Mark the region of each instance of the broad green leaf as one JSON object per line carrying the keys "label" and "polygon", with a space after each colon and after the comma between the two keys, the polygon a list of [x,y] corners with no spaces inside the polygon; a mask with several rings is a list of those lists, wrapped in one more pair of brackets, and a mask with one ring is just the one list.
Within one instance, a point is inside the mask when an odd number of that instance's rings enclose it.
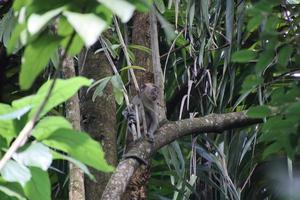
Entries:
{"label": "broad green leaf", "polygon": [[128,22],[132,16],[135,8],[133,5],[128,2],[124,0],[96,0],[101,3],[107,7],[114,13],[119,17],[120,17],[121,21],[124,23]]}
{"label": "broad green leaf", "polygon": [[27,46],[25,50],[24,55],[22,59],[22,64],[21,68],[20,77],[19,77],[21,89],[29,89],[36,78],[44,68],[48,62],[50,58],[58,47],[59,44],[61,40],[62,39],[53,35],[41,35],[34,41]]}
{"label": "broad green leaf", "polygon": [[262,52],[259,57],[259,59],[256,65],[255,66],[256,71],[259,76],[268,66],[272,61],[274,57],[274,53],[273,50],[267,50],[263,52]]}
{"label": "broad green leaf", "polygon": [[72,26],[64,16],[61,16],[59,19],[58,27],[57,29],[57,33],[61,36],[68,36],[72,34],[73,30],[74,30]]}
{"label": "broad green leaf", "polygon": [[242,89],[240,93],[249,92],[249,90],[253,90],[254,89],[263,82],[262,78],[255,75],[250,75],[246,77],[242,85]]}
{"label": "broad green leaf", "polygon": [[[0,191],[11,197],[14,197],[20,200],[26,200],[26,198],[22,196],[18,193],[14,191],[7,187],[5,187],[1,185],[0,186]],[[0,192],[0,196],[5,199],[7,198],[4,198],[1,194]]]}
{"label": "broad green leaf", "polygon": [[32,134],[36,139],[40,141],[43,140],[51,135],[51,133],[60,128],[72,129],[72,124],[63,117],[59,116],[46,116],[40,120],[33,130]]}
{"label": "broad green leaf", "polygon": [[271,101],[272,104],[275,105],[280,105],[289,104],[297,101],[297,100],[300,96],[300,92],[299,88],[295,87],[293,87],[287,91],[286,92],[284,88],[278,88],[272,92]]}
{"label": "broad green leaf", "polygon": [[[10,143],[12,140],[17,134],[15,130],[13,120],[7,120],[9,119],[3,120],[4,119],[0,120],[0,135],[4,138],[6,139],[7,144],[11,144]],[[9,105],[0,103],[0,114],[2,117],[6,115],[8,113],[12,113],[14,111],[12,107]]]}
{"label": "broad green leaf", "polygon": [[[26,28],[26,24],[17,24],[14,29],[14,31],[13,31],[9,42],[8,43],[7,50],[8,54],[10,54],[17,51],[20,47],[17,47],[17,46],[19,39],[20,35],[21,37],[22,32],[24,32]],[[25,35],[27,34],[25,33],[24,33]]]}
{"label": "broad green leaf", "polygon": [[116,74],[117,75],[112,76],[111,80],[113,87],[118,89],[121,90],[123,89],[123,83],[121,78],[120,75]]}
{"label": "broad green leaf", "polygon": [[65,6],[61,7],[48,11],[41,14],[34,13],[29,16],[27,26],[28,24],[28,30],[32,35],[37,33],[41,31],[47,24],[51,19],[55,17],[63,11],[65,7],[63,7]]}
{"label": "broad green leaf", "polygon": [[14,154],[13,157],[17,162],[22,164],[26,166],[29,166],[38,167],[45,171],[49,168],[52,162],[52,154],[50,153],[50,149],[46,146],[40,143],[35,143],[37,142],[33,143],[27,148],[24,151],[17,153]]}
{"label": "broad green leaf", "polygon": [[[267,122],[263,124],[263,126],[262,131],[264,132],[263,137],[262,135],[262,140],[266,140],[267,141],[268,139],[273,140],[275,139],[273,134],[276,133],[276,134],[281,132],[285,134],[294,133],[297,131],[298,124],[299,122],[299,118],[294,116],[289,116],[284,119],[282,119],[282,116],[276,116],[267,120]],[[270,134],[265,134],[265,133],[272,133]]]}
{"label": "broad green leaf", "polygon": [[263,153],[263,159],[265,159],[269,156],[275,153],[278,153],[281,149],[282,151],[282,145],[279,143],[275,142],[273,143],[266,148],[265,149]]}
{"label": "broad green leaf", "polygon": [[91,89],[100,84],[103,82],[107,82],[105,83],[105,87],[107,83],[111,78],[111,76],[106,76],[108,77],[105,77],[97,81],[96,81],[90,86],[89,87],[87,90],[88,93]]}
{"label": "broad green leaf", "polygon": [[85,174],[89,176],[90,179],[95,180],[95,178],[90,172],[87,166],[85,165],[81,162],[77,160],[72,158],[72,157],[67,156],[54,151],[52,151],[53,159],[63,159],[68,161],[72,163],[81,169]]}
{"label": "broad green leaf", "polygon": [[32,3],[33,0],[15,0],[13,4],[13,9],[16,11],[20,10],[22,7],[27,6]]}
{"label": "broad green leaf", "polygon": [[29,169],[23,165],[20,164],[15,161],[11,160],[9,160],[5,165],[0,172],[2,177],[7,181],[10,182],[17,182],[21,184],[24,187],[27,181],[28,182],[30,180],[31,176]]}
{"label": "broad green leaf", "polygon": [[121,90],[117,88],[114,87],[113,90],[114,95],[115,99],[118,104],[118,105],[122,105],[123,103],[124,96],[123,95],[123,90]]}
{"label": "broad green leaf", "polygon": [[12,112],[6,114],[0,115],[0,120],[18,119],[19,119],[31,109],[31,106],[25,106],[25,107]]}
{"label": "broad green leaf", "polygon": [[[72,56],[76,56],[75,55],[79,54],[82,49],[84,45],[84,42],[78,34],[76,34],[75,37],[74,37],[72,42],[68,51],[68,55]],[[70,40],[71,36],[70,34],[70,36],[65,38],[61,43],[61,45],[65,48],[66,48],[69,40]]]}
{"label": "broad green leaf", "polygon": [[299,121],[300,119],[300,114],[299,116],[300,112],[300,101],[296,101],[296,102],[288,104],[287,108],[284,110],[284,114],[285,113],[292,115],[298,115],[299,117]]}
{"label": "broad green leaf", "polygon": [[248,62],[256,58],[257,54],[255,51],[247,49],[243,50],[241,50],[237,52],[233,53],[231,60],[234,62],[239,62],[241,63]]}
{"label": "broad green leaf", "polygon": [[247,28],[248,31],[251,32],[255,31],[262,22],[262,20],[265,18],[261,15],[259,14],[253,17],[248,21]]}
{"label": "broad green leaf", "polygon": [[113,91],[115,98],[116,101],[120,106],[123,102],[123,84],[121,78],[118,74],[117,74],[113,76],[111,80],[113,87]]}
{"label": "broad green leaf", "polygon": [[[92,101],[96,101],[95,100],[97,96],[101,96],[103,95],[103,91],[107,85],[108,83],[111,79],[110,75],[109,77],[106,77],[97,81],[97,84],[99,84],[96,88],[94,92],[92,97]],[[91,88],[92,87],[88,88],[91,89]]]}
{"label": "broad green leaf", "polygon": [[288,62],[293,51],[293,46],[291,45],[286,45],[284,46],[283,46],[280,50],[278,54],[278,63],[282,66],[287,66]]}
{"label": "broad green leaf", "polygon": [[262,105],[264,106],[260,106],[250,107],[246,114],[247,114],[248,117],[255,118],[263,118],[269,116],[271,113],[271,111],[268,106]]}
{"label": "broad green leaf", "polygon": [[129,69],[133,69],[146,71],[145,68],[144,68],[140,66],[125,66],[127,67],[123,67],[120,71],[128,70]]}
{"label": "broad green leaf", "polygon": [[[53,89],[52,95],[50,97],[47,104],[46,105],[41,114],[40,117],[44,115],[53,108],[67,100],[75,94],[81,87],[85,86],[89,86],[92,82],[92,80],[87,79],[83,77],[76,77],[65,80],[58,79]],[[31,118],[35,113],[48,92],[49,88],[52,83],[52,80],[46,82],[38,91],[36,95],[33,95],[29,96],[16,100],[12,102],[12,106],[16,108],[20,108],[29,105],[33,106],[32,107],[32,109],[29,114],[29,118]]]}
{"label": "broad green leaf", "polygon": [[64,151],[74,158],[82,162],[99,170],[106,172],[110,172],[114,169],[110,165],[109,166],[104,158],[104,153],[99,143],[90,138],[90,136],[85,133],[72,130],[68,129],[58,129],[53,132],[45,139],[41,142],[53,148]]}
{"label": "broad green leaf", "polygon": [[[1,200],[3,199],[6,200],[11,200],[11,197],[12,198],[15,200],[16,197],[18,199],[21,200],[26,200],[23,190],[20,184],[11,182],[7,182],[2,179],[0,179],[0,192]],[[3,194],[1,193],[3,193],[10,197],[10,198],[5,198]],[[15,198],[13,198],[14,196]]]}
{"label": "broad green leaf", "polygon": [[40,199],[47,200],[51,200],[51,186],[49,176],[47,172],[35,167],[31,167],[30,169],[32,176],[31,180],[25,185],[24,190],[25,195],[31,200],[42,200]]}
{"label": "broad green leaf", "polygon": [[84,42],[87,47],[88,47],[95,43],[102,32],[104,31],[107,26],[106,22],[102,19],[96,15],[92,14],[84,14],[66,11],[62,13],[66,16],[66,18],[76,31]]}

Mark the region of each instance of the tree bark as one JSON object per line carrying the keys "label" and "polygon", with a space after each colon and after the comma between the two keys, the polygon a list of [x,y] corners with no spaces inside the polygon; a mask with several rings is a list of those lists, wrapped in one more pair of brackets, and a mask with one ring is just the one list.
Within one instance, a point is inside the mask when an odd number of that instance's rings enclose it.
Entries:
{"label": "tree bark", "polygon": [[[143,200],[147,199],[147,184],[150,178],[150,162],[148,165],[144,165],[139,167],[131,178],[126,190],[121,200]],[[151,48],[150,27],[150,21],[149,14],[135,13],[133,18],[132,41],[133,44],[141,45],[148,48]],[[142,66],[148,72],[153,72],[151,55],[143,51],[139,50],[134,50],[135,60],[134,65]],[[153,82],[153,77],[149,77],[145,72],[140,70],[136,70],[135,73],[139,87],[144,83],[149,82]],[[133,142],[127,139],[127,146],[129,149]],[[131,94],[135,94],[132,86],[131,88]]]}
{"label": "tree bark", "polygon": [[146,140],[143,140],[135,144],[128,152],[131,157],[120,162],[115,172],[111,177],[102,196],[102,200],[117,200],[121,199],[127,184],[134,172],[142,163],[150,160],[151,156],[161,148],[166,145],[182,137],[193,134],[212,133],[220,133],[226,130],[230,129],[243,127],[263,122],[263,120],[259,119],[248,118],[244,112],[234,112],[236,113],[216,114],[211,114],[207,116],[199,118],[189,119],[180,120],[175,122],[169,122],[165,124],[156,131],[154,138],[154,143],[150,143]]}
{"label": "tree bark", "polygon": [[[82,170],[78,167],[75,165],[71,163],[69,163],[69,174],[70,178],[69,183],[69,200],[83,200],[85,199],[84,178],[84,174]],[[80,122],[80,111],[78,94],[76,93],[73,97],[68,100],[65,105],[66,107],[66,117],[72,124],[74,129],[78,131],[82,130],[81,129]],[[76,76],[75,71],[73,58],[71,57],[67,57],[63,62],[63,68],[64,77],[67,78],[71,78]]]}
{"label": "tree bark", "polygon": [[[87,89],[82,89],[80,93],[82,124],[83,129],[87,132],[97,141],[101,144],[105,153],[105,158],[110,165],[116,166],[117,162],[117,147],[116,142],[117,138],[116,133],[116,107],[111,84],[109,83],[104,90],[103,96],[96,98],[94,102],[92,100],[94,90],[92,90],[87,93]],[[105,55],[101,53],[95,54],[91,48],[85,56],[81,56],[85,61],[80,69],[80,74],[88,78],[96,80],[112,75],[111,67],[110,66]],[[89,200],[96,200],[100,199],[103,191],[112,173],[104,173],[91,169],[92,174],[95,175],[96,183],[87,178],[85,179],[86,199]]]}

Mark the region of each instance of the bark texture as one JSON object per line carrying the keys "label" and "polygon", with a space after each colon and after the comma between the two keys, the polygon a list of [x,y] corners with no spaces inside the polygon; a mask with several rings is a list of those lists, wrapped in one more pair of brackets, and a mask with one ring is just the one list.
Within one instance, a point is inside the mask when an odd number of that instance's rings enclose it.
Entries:
{"label": "bark texture", "polygon": [[[116,129],[116,107],[111,84],[109,83],[105,89],[103,94],[101,97],[97,97],[93,103],[92,98],[94,91],[93,89],[87,93],[87,89],[83,89],[80,93],[81,109],[82,119],[81,123],[84,130],[90,134],[93,138],[101,144],[105,153],[105,158],[110,165],[116,166],[117,162]],[[81,56],[84,62],[80,69],[80,74],[88,78],[98,80],[104,77],[112,75],[111,68],[104,54],[101,53],[95,54],[92,48],[85,55]],[[91,173],[95,176],[97,182],[95,183],[87,178],[85,179],[86,199],[89,200],[99,200],[106,185],[112,173],[104,173],[91,169]]]}
{"label": "bark texture", "polygon": [[[150,178],[150,162],[148,165],[144,165],[139,167],[131,178],[129,183],[124,194],[122,198],[124,200],[143,200],[147,199],[147,184]],[[149,14],[135,13],[133,20],[132,39],[132,43],[144,46],[151,49],[150,26],[150,21]],[[134,65],[141,66],[145,68],[147,72],[153,72],[151,55],[143,51],[139,50],[135,50],[134,53],[135,57],[135,61]],[[139,70],[135,70],[136,79],[140,87],[144,82],[153,82],[153,77],[149,77],[144,71]],[[132,146],[131,141],[127,139],[127,147]],[[135,91],[131,87],[131,94],[135,94]]]}
{"label": "bark texture", "polygon": [[112,176],[103,194],[102,200],[120,200],[124,192],[124,189],[128,183],[129,178],[133,175],[134,171],[139,167],[141,163],[137,159],[133,160],[132,158],[140,158],[143,160],[148,161],[154,153],[164,146],[182,137],[193,134],[212,133],[221,133],[226,130],[230,129],[243,127],[264,122],[260,119],[255,119],[247,117],[244,112],[234,112],[236,113],[216,114],[211,114],[207,116],[199,118],[190,119],[186,119],[174,122],[169,122],[165,124],[156,131],[154,138],[154,144],[150,143],[146,140],[142,140],[132,147],[128,152],[132,157],[121,162],[116,169],[115,173]]}
{"label": "bark texture", "polygon": [[[84,174],[82,170],[78,167],[71,163],[69,163],[69,173],[70,177],[69,186],[69,200],[84,200],[85,198],[84,178]],[[80,122],[80,110],[78,94],[77,93],[65,103],[66,109],[66,117],[72,124],[74,129],[78,131],[82,130],[81,129]],[[63,70],[64,76],[67,80],[67,78],[71,78],[76,76],[75,71],[73,58],[71,57],[67,57],[63,62]]]}

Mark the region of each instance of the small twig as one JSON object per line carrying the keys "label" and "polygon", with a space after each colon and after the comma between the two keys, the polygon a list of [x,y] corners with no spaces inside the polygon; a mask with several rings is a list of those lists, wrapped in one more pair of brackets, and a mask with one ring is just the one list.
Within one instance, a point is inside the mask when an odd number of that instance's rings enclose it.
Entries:
{"label": "small twig", "polygon": [[160,56],[160,59],[165,59],[165,57],[166,57],[170,54],[174,53],[188,46],[189,44],[190,46],[190,42],[187,42],[187,43],[172,50],[167,53],[164,54]]}
{"label": "small twig", "polygon": [[39,117],[50,97],[54,88],[57,79],[59,75],[59,72],[62,67],[63,60],[66,58],[68,49],[69,49],[72,43],[73,39],[75,35],[75,32],[73,32],[67,44],[66,49],[60,61],[59,60],[58,68],[55,73],[54,78],[46,95],[46,96],[41,104],[38,108],[35,114],[31,120],[25,125],[16,139],[12,144],[0,161],[0,170],[1,170],[12,156],[18,149],[19,148],[24,145],[31,134],[36,122],[38,121]]}

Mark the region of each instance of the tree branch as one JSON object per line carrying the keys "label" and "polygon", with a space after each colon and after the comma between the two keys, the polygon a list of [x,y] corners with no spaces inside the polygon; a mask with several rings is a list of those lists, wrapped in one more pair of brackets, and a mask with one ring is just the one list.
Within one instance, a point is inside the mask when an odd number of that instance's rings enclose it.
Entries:
{"label": "tree branch", "polygon": [[244,112],[233,112],[235,113],[217,114],[211,114],[204,117],[191,119],[187,119],[181,120],[174,122],[169,122],[165,124],[157,130],[154,139],[154,143],[150,143],[146,140],[142,140],[138,142],[129,150],[125,159],[119,163],[114,174],[111,177],[106,187],[101,200],[117,200],[121,199],[122,195],[126,188],[127,184],[134,172],[142,162],[140,161],[148,161],[154,153],[164,146],[168,144],[181,137],[193,134],[210,133],[220,133],[226,130],[230,129],[243,127],[263,122],[263,119],[255,119],[247,117]]}

